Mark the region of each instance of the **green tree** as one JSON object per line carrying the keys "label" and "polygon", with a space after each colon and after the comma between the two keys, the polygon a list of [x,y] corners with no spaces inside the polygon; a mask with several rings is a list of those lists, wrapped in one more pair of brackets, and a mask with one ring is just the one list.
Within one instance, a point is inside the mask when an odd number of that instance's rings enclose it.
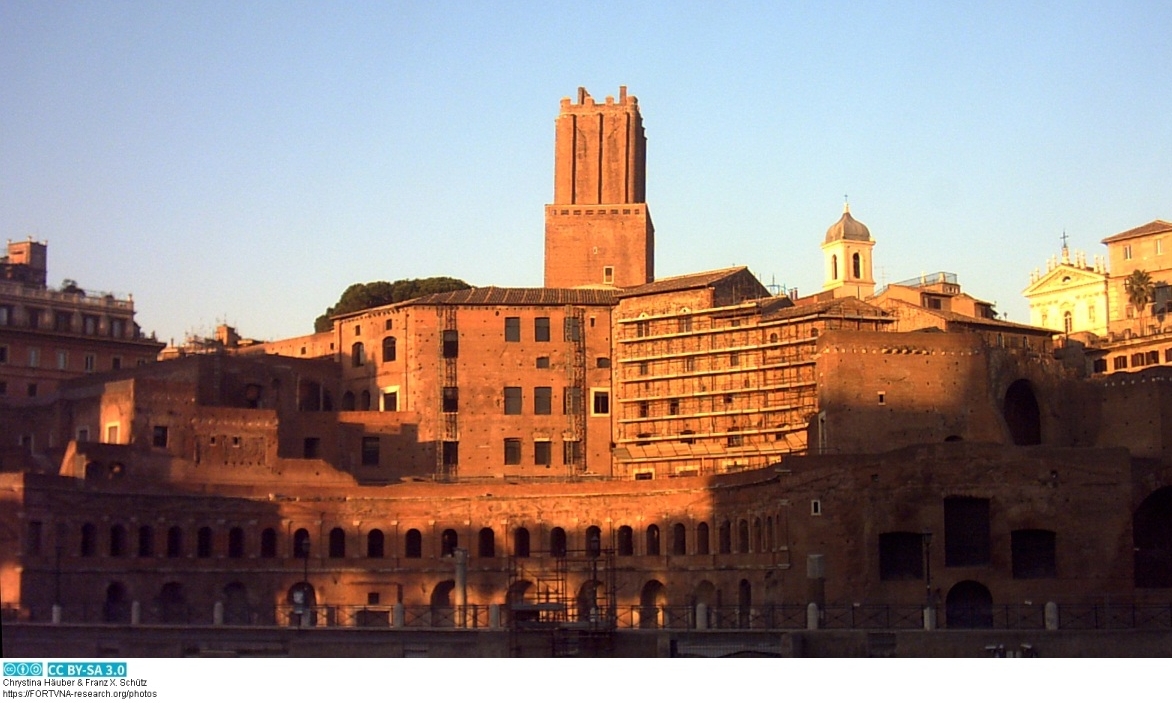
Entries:
{"label": "green tree", "polygon": [[1147,271],[1137,269],[1125,279],[1124,284],[1129,303],[1138,311],[1140,322],[1140,335],[1144,330],[1144,318],[1147,308],[1154,298],[1155,285]]}
{"label": "green tree", "polygon": [[404,301],[430,294],[447,292],[472,288],[469,284],[461,280],[449,277],[432,277],[420,279],[403,279],[393,282],[379,281],[352,284],[346,288],[337,302],[316,318],[314,325],[315,332],[324,332],[330,330],[332,326],[331,317],[366,309]]}

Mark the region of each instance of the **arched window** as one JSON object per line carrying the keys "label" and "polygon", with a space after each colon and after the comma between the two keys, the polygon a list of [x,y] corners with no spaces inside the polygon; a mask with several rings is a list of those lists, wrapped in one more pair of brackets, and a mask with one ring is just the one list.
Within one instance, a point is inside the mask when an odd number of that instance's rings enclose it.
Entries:
{"label": "arched window", "polygon": [[838,280],[838,264],[837,255],[832,255],[831,260],[831,280]]}
{"label": "arched window", "polygon": [[1071,334],[1073,327],[1072,315],[1071,311],[1066,311],[1063,313],[1064,331],[1067,334]]}
{"label": "arched window", "polygon": [[352,391],[348,391],[344,393],[342,400],[341,410],[346,411],[351,411],[355,410],[355,397]]}
{"label": "arched window", "polygon": [[586,533],[586,553],[588,557],[598,557],[601,553],[601,530],[598,526],[592,525],[587,528]]}
{"label": "arched window", "polygon": [[853,277],[856,279],[862,279],[862,268],[861,255],[857,252],[852,255],[852,261]]}
{"label": "arched window", "polygon": [[351,355],[352,366],[357,367],[364,366],[366,359],[364,344],[361,342],[356,342],[352,344]]}
{"label": "arched window", "polygon": [[276,557],[277,549],[277,534],[274,528],[267,528],[262,531],[261,538],[261,558],[272,558]]}
{"label": "arched window", "polygon": [[764,552],[764,536],[762,527],[762,523],[759,517],[754,520],[753,529],[754,527],[753,548],[754,552]]}
{"label": "arched window", "polygon": [[371,394],[369,390],[363,390],[360,396],[361,403],[359,410],[365,411],[369,411],[371,408]]}
{"label": "arched window", "polygon": [[138,556],[143,558],[154,557],[154,550],[153,529],[147,525],[141,525],[138,531]]}
{"label": "arched window", "polygon": [[208,558],[212,556],[213,538],[212,528],[206,526],[200,528],[197,533],[197,558]]}
{"label": "arched window", "polygon": [[566,556],[567,548],[567,542],[565,530],[559,527],[554,527],[550,533],[550,555],[554,557],[562,557]]}
{"label": "arched window", "polygon": [[110,527],[109,553],[110,557],[124,557],[126,553],[127,534],[125,527],[119,524],[116,524]]}
{"label": "arched window", "polygon": [[346,555],[346,538],[345,531],[340,527],[334,527],[329,534],[329,557],[334,558],[344,558]]}
{"label": "arched window", "polygon": [[657,525],[651,523],[646,530],[646,554],[652,556],[660,554],[660,532]]}
{"label": "arched window", "polygon": [[618,529],[617,540],[617,551],[619,556],[629,556],[633,555],[633,529],[629,526],[623,525]]}
{"label": "arched window", "polygon": [[368,558],[380,558],[384,557],[384,535],[382,531],[377,529],[372,529],[367,536],[367,549],[366,554]]}
{"label": "arched window", "polygon": [[730,521],[726,520],[720,524],[718,535],[718,549],[720,554],[727,554],[731,553],[731,526]]}
{"label": "arched window", "polygon": [[409,529],[405,536],[405,556],[408,558],[420,558],[422,555],[422,537],[420,531],[416,529]]}
{"label": "arched window", "polygon": [[240,527],[234,527],[230,529],[228,539],[228,558],[240,558],[244,557],[244,530]]}
{"label": "arched window", "polygon": [[177,558],[182,557],[183,547],[183,542],[182,529],[177,526],[173,526],[168,529],[167,538],[166,554],[168,558]]}
{"label": "arched window", "polygon": [[747,520],[743,519],[738,522],[738,532],[737,551],[740,553],[746,553],[750,552],[750,542],[749,525]]}
{"label": "arched window", "polygon": [[696,528],[696,554],[705,555],[709,554],[710,550],[709,537],[709,525],[705,522],[700,522]]}
{"label": "arched window", "polygon": [[488,558],[495,557],[495,532],[490,528],[486,527],[479,530],[478,543],[478,556]]}
{"label": "arched window", "polygon": [[83,557],[93,557],[96,553],[96,528],[92,523],[87,523],[82,526],[80,548],[80,555]]}
{"label": "arched window", "polygon": [[513,541],[513,555],[516,557],[530,557],[530,535],[528,530],[522,526],[514,530]]}
{"label": "arched window", "polygon": [[441,535],[441,556],[450,556],[454,555],[455,550],[458,546],[458,535],[454,529],[445,529]]}
{"label": "arched window", "polygon": [[686,542],[686,527],[681,523],[675,523],[672,528],[672,555],[687,555]]}
{"label": "arched window", "polygon": [[307,529],[302,528],[295,531],[293,538],[293,557],[304,559],[309,557],[310,548],[309,533]]}
{"label": "arched window", "polygon": [[382,342],[382,359],[383,363],[395,361],[396,357],[396,338],[392,336],[386,336]]}

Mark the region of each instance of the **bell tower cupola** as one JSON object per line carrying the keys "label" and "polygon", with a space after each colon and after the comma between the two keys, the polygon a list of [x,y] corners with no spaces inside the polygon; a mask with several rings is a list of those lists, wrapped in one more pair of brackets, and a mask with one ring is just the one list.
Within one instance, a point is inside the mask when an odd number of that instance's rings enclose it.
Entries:
{"label": "bell tower cupola", "polygon": [[827,230],[822,247],[825,262],[823,291],[830,291],[837,298],[849,296],[864,299],[874,296],[875,286],[872,271],[872,251],[874,244],[867,226],[851,217],[849,203],[845,203],[842,217]]}

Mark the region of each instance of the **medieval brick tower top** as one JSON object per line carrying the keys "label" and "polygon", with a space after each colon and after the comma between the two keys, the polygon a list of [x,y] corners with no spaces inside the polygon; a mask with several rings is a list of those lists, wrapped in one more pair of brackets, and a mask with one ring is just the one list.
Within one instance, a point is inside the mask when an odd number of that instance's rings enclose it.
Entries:
{"label": "medieval brick tower top", "polygon": [[556,125],[554,202],[546,206],[545,283],[546,288],[601,287],[605,286],[628,287],[654,281],[654,228],[645,202],[646,142],[636,97],[627,95],[626,86],[621,86],[617,102],[611,95],[600,105],[583,88],[579,88],[577,104],[564,97]]}

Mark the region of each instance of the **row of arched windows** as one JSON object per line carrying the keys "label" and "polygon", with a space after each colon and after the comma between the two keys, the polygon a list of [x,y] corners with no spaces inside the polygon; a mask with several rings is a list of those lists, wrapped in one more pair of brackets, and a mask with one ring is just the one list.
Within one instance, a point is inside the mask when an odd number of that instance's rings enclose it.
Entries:
{"label": "row of arched windows", "polygon": [[[652,523],[642,531],[641,554],[646,556],[769,552],[782,542],[775,540],[775,520],[770,516],[764,522],[760,519],[723,520],[713,534],[707,522],[699,522],[691,532],[682,522],[673,523],[665,530]],[[148,557],[157,557],[155,529],[149,525],[139,526],[132,546],[131,534],[125,526],[115,523],[104,537],[108,557]],[[553,557],[565,557],[571,549],[566,529],[557,526],[550,529],[546,546],[534,546],[529,528],[517,527],[512,532],[511,554],[515,557],[532,557],[543,553]],[[188,538],[180,526],[170,526],[162,537],[163,556],[175,558],[188,556]],[[621,525],[614,532],[612,548],[619,557],[636,555],[636,532],[631,526]],[[211,527],[205,526],[195,531],[194,554],[196,558],[212,558],[216,554],[215,533]],[[342,527],[334,527],[326,537],[326,553],[331,559],[348,557],[347,535]],[[99,532],[93,522],[82,525],[79,552],[82,557],[96,557],[99,552]],[[226,558],[246,557],[246,534],[244,528],[237,526],[227,530]],[[387,540],[383,530],[371,529],[365,536],[365,557],[380,558],[387,556]],[[496,531],[486,527],[478,531],[474,554],[479,557],[497,557]],[[588,556],[599,556],[603,549],[602,528],[593,524],[585,529],[581,551]],[[260,534],[258,555],[262,558],[278,558],[278,531],[266,527]],[[302,527],[293,533],[290,549],[291,557],[300,559],[308,557],[311,549],[310,531]],[[423,558],[423,533],[413,527],[404,533],[404,558]],[[459,532],[449,528],[440,532],[440,556],[451,556],[459,546]]]}

